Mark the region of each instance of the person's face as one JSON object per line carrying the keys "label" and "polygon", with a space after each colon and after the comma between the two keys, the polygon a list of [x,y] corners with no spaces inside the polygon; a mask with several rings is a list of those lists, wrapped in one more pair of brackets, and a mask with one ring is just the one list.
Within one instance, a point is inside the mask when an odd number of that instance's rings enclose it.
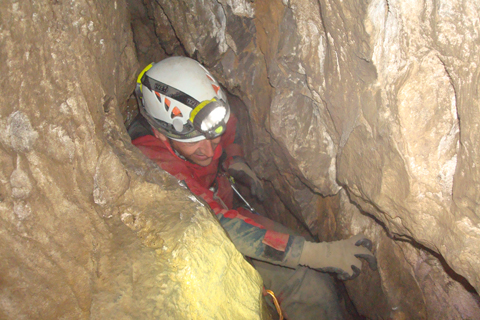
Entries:
{"label": "person's face", "polygon": [[[217,138],[210,140],[205,139],[197,142],[181,142],[173,140],[170,140],[171,145],[173,149],[174,149],[188,160],[192,162],[201,166],[208,166],[212,162],[214,153],[216,148],[220,142],[221,137],[217,137]],[[168,138],[162,134],[155,130],[155,136],[165,142],[167,142]]]}

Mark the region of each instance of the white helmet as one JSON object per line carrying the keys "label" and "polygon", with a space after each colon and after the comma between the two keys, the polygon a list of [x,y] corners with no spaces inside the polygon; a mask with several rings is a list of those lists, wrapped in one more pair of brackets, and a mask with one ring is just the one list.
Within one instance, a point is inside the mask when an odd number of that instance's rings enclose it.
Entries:
{"label": "white helmet", "polygon": [[186,142],[193,142],[205,139],[213,139],[224,133],[226,129],[226,124],[230,115],[230,108],[227,101],[226,96],[215,79],[201,64],[194,60],[186,57],[170,57],[159,62],[148,65],[140,74],[137,79],[136,93],[141,113],[154,128],[171,139]]}

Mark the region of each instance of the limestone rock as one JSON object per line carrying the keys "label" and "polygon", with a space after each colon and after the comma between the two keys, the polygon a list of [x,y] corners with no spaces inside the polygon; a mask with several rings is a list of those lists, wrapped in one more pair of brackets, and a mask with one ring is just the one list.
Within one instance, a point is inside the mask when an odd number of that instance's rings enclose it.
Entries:
{"label": "limestone rock", "polygon": [[[358,199],[360,203],[371,202],[377,207],[368,209],[385,223],[388,229],[400,235],[405,235],[442,254],[458,273],[465,275],[478,290],[479,282],[477,264],[480,235],[474,227],[476,219],[469,206],[459,206],[459,199],[464,199],[464,205],[474,198],[470,187],[475,179],[475,157],[470,140],[476,133],[469,124],[474,117],[470,112],[479,99],[474,90],[469,89],[469,81],[461,80],[455,75],[462,72],[462,79],[467,79],[476,73],[477,67],[473,65],[478,58],[476,29],[471,21],[478,21],[478,4],[438,1],[436,6],[429,2],[421,2],[413,6],[391,3],[387,6],[381,0],[369,3],[365,26],[370,36],[369,41],[372,48],[371,60],[377,69],[378,80],[370,87],[376,91],[376,98],[369,99],[374,103],[362,107],[357,126],[351,134],[339,160],[339,179]],[[468,50],[453,50],[457,45],[453,39],[469,39],[465,44]],[[466,169],[471,171],[469,175],[462,174]],[[457,20],[460,12],[467,13]],[[461,155],[471,154],[459,161]],[[465,112],[470,115],[466,118],[461,115]],[[456,30],[455,35],[451,34],[452,27]],[[369,175],[362,174],[368,169]]]}
{"label": "limestone rock", "polygon": [[26,115],[19,111],[16,111],[10,115],[8,122],[9,126],[10,139],[11,147],[17,152],[27,152],[31,150],[35,142],[38,138],[38,134],[32,127],[30,121]]}
{"label": "limestone rock", "polygon": [[[244,1],[205,2],[204,9],[195,1],[159,3],[187,52],[212,68],[216,77],[243,102],[250,125],[246,125],[247,154],[259,176],[275,189],[282,204],[271,206],[276,209],[285,209],[318,235],[338,233],[341,228],[351,231],[340,235],[346,237],[360,230],[374,235],[383,261],[390,252],[398,267],[398,280],[388,264],[381,264],[381,271],[368,287],[382,286],[387,297],[382,313],[384,317],[440,317],[433,309],[443,310],[443,319],[478,316],[478,309],[456,308],[460,303],[449,295],[450,282],[445,280],[456,274],[464,276],[476,290],[480,289],[480,237],[478,203],[479,150],[478,107],[478,36],[479,6],[476,1],[447,1],[441,0],[409,2],[376,0],[368,2],[326,0],[255,1],[248,11]],[[338,193],[340,188],[347,190],[349,199],[384,227],[386,235],[381,236],[376,223],[360,228],[356,219],[344,224],[337,222],[347,217],[340,212],[326,224],[314,221],[329,216],[321,208],[321,197]],[[402,307],[397,303],[407,288],[401,288],[399,279],[408,279],[415,298]],[[471,292],[454,281],[458,296],[471,296]],[[426,278],[411,268],[412,264],[431,270]],[[433,299],[429,293],[435,285],[444,298]],[[239,21],[236,33],[228,32],[229,21]],[[444,260],[454,273],[445,271],[436,261]],[[272,212],[270,216],[280,217],[282,213]],[[322,230],[318,226],[335,229]]]}
{"label": "limestone rock", "polygon": [[[176,181],[145,159],[128,143],[117,108],[130,96],[138,70],[136,51],[142,65],[172,54],[188,54],[208,66],[225,87],[243,102],[236,111],[243,114],[247,155],[275,202],[265,213],[300,230],[304,225],[318,239],[331,240],[363,232],[373,239],[381,270],[377,273],[366,271],[357,281],[345,283],[359,311],[368,317],[458,319],[479,317],[478,298],[480,268],[479,155],[478,27],[480,7],[476,1],[440,0],[409,2],[373,0],[368,2],[325,0],[252,1],[240,0],[204,1],[156,1],[140,3],[81,1],[70,3],[50,1],[1,3],[0,38],[1,74],[0,151],[1,275],[2,281],[0,318],[60,318],[151,317],[174,318],[197,317],[220,309],[227,319],[238,313],[245,318],[263,318],[259,276],[242,260],[210,213]],[[133,19],[134,44],[127,7]],[[203,238],[211,239],[203,247],[196,244]],[[195,282],[202,277],[209,285]],[[369,301],[377,301],[377,312]]]}
{"label": "limestone rock", "polygon": [[453,271],[438,254],[421,248],[418,244],[405,241],[398,241],[392,234],[388,234],[378,225],[359,211],[357,207],[351,204],[345,192],[341,191],[340,196],[341,216],[337,217],[337,237],[346,238],[352,234],[363,233],[375,243],[374,251],[378,260],[379,272],[371,272],[365,265],[362,274],[356,279],[345,283],[360,313],[371,318],[393,318],[401,315],[409,319],[474,319],[480,314],[479,299],[474,289]]}
{"label": "limestone rock", "polygon": [[18,1],[0,3],[0,70],[2,74],[0,90],[0,219],[0,319],[188,319],[233,319],[237,316],[246,319],[269,319],[261,294],[261,279],[235,248],[211,212],[175,179],[146,159],[131,145],[118,110],[131,94],[139,68],[136,56],[126,3],[120,0],[109,2],[79,0],[74,2],[50,1],[25,2]]}
{"label": "limestone rock", "polygon": [[93,194],[95,204],[103,205],[112,204],[128,190],[130,181],[130,178],[115,154],[108,147],[103,150],[98,159],[94,177],[94,185]]}

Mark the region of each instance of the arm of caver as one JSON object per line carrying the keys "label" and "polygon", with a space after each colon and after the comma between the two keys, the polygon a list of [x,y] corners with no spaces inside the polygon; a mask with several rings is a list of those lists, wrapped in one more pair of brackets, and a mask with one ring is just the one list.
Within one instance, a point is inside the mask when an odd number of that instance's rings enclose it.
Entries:
{"label": "arm of caver", "polygon": [[[255,259],[293,268],[298,266],[299,261],[305,240],[303,237],[292,235],[274,230],[268,224],[260,222],[253,214],[242,208],[238,210],[227,210],[218,202],[214,198],[214,193],[211,191],[202,187],[192,179],[185,177],[176,177],[179,178],[187,178],[185,182],[193,193],[205,200],[217,216],[220,223],[226,231],[237,249],[244,255]],[[264,218],[267,222],[270,219]]]}

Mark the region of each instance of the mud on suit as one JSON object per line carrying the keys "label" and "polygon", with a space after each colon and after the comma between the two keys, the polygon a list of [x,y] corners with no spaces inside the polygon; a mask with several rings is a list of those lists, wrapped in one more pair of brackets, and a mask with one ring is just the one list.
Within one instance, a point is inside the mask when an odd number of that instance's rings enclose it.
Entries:
{"label": "mud on suit", "polygon": [[[291,230],[267,218],[256,215],[243,208],[233,209],[233,191],[227,178],[219,169],[222,164],[226,170],[235,157],[243,157],[242,147],[235,143],[236,119],[233,115],[229,119],[226,132],[221,136],[221,141],[214,151],[213,159],[210,165],[204,167],[185,160],[172,149],[170,145],[155,137],[151,128],[144,118],[139,115],[128,129],[133,144],[149,158],[154,161],[163,169],[177,178],[184,181],[192,192],[207,202],[239,251],[244,255],[254,259],[252,263],[262,277],[266,288],[274,290],[288,319],[344,319],[343,313],[331,276],[298,265],[305,240],[302,236],[293,235]],[[212,191],[214,184],[218,192]]]}

